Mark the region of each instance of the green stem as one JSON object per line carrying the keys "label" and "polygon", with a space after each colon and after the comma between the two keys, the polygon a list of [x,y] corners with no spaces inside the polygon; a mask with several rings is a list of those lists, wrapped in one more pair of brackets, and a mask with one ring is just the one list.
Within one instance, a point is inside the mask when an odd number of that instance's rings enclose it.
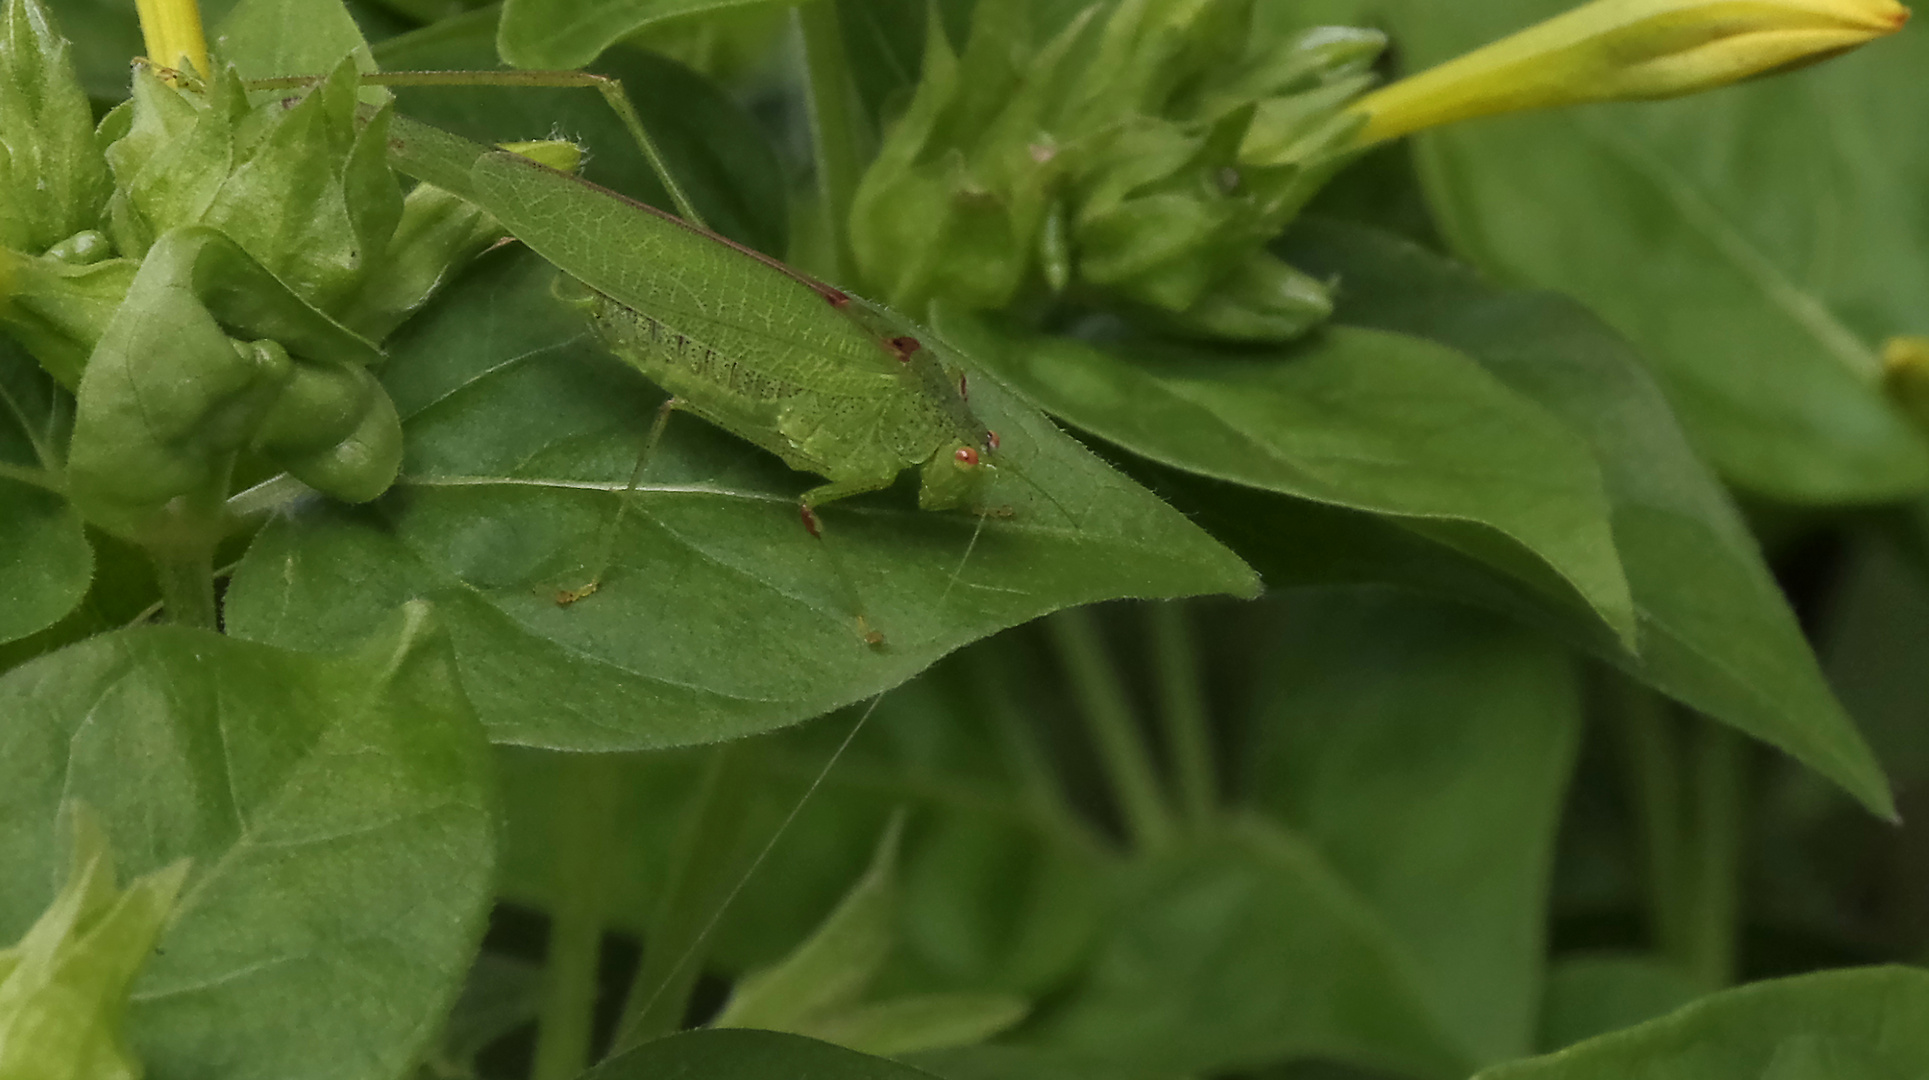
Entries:
{"label": "green stem", "polygon": [[1624,680],[1620,685],[1619,720],[1628,754],[1634,806],[1646,856],[1651,915],[1657,948],[1705,986],[1714,990],[1732,981],[1738,927],[1739,887],[1744,830],[1743,739],[1724,727],[1699,715],[1688,718],[1693,726],[1683,731],[1665,698]]}
{"label": "green stem", "polygon": [[169,621],[180,625],[215,630],[219,628],[215,590],[212,545],[197,545],[181,550],[150,549],[150,557],[154,564],[163,606]]}
{"label": "green stem", "polygon": [[1686,934],[1680,901],[1683,838],[1682,785],[1679,748],[1661,698],[1642,687],[1624,680],[1616,680],[1617,714],[1628,759],[1632,801],[1645,861],[1651,928],[1659,951],[1678,960],[1686,953]]}
{"label": "green stem", "polygon": [[0,479],[11,480],[26,484],[57,494],[65,494],[60,476],[52,470],[4,462],[0,462]]}
{"label": "green stem", "polygon": [[738,742],[717,747],[708,757],[697,791],[686,806],[664,885],[646,931],[644,956],[630,987],[611,1053],[617,1053],[678,1030],[687,1011],[690,995],[701,972],[705,937],[741,866],[738,849],[749,803],[748,776],[751,749]]}
{"label": "green stem", "polygon": [[1142,851],[1166,848],[1176,829],[1160,788],[1145,741],[1129,705],[1124,688],[1101,643],[1097,627],[1087,610],[1074,608],[1058,612],[1048,620],[1048,626],[1071,683],[1132,840]]}
{"label": "green stem", "polygon": [[1720,988],[1733,982],[1739,918],[1739,890],[1745,834],[1745,781],[1746,741],[1734,731],[1708,718],[1696,716],[1693,737],[1693,827],[1688,885],[1692,891],[1687,960],[1690,969],[1704,984]]}
{"label": "green stem", "polygon": [[1218,801],[1216,775],[1210,728],[1193,638],[1182,605],[1176,602],[1151,604],[1148,613],[1162,704],[1161,716],[1167,744],[1172,757],[1179,802],[1193,826],[1202,828],[1212,819]]}
{"label": "green stem", "polygon": [[856,107],[849,66],[834,0],[813,0],[794,9],[803,44],[808,85],[809,115],[820,203],[832,250],[831,280],[847,283],[853,265],[848,224],[860,172]]}
{"label": "green stem", "polygon": [[571,1080],[589,1066],[603,927],[605,846],[620,785],[620,772],[612,755],[586,754],[567,757],[563,769],[563,802],[554,821],[551,843],[554,854],[556,888],[532,1076],[533,1080]]}

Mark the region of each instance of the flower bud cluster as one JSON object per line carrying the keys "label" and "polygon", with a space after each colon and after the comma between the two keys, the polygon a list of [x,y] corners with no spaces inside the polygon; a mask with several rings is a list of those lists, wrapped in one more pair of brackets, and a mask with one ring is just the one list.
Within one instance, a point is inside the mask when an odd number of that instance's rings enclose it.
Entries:
{"label": "flower bud cluster", "polygon": [[1011,307],[1039,294],[1071,294],[1125,309],[1182,333],[1261,342],[1291,338],[1324,319],[1332,307],[1325,286],[1267,253],[1266,245],[1349,157],[1360,118],[1343,110],[1374,82],[1369,70],[1385,43],[1379,33],[1338,27],[1277,36],[1257,32],[1253,0],[1117,0],[1095,6],[1041,41],[1026,0],[982,0],[963,53],[955,54],[936,19],[931,20],[922,81],[859,187],[850,224],[853,250],[865,283],[892,304],[917,312],[935,298],[977,309]]}
{"label": "flower bud cluster", "polygon": [[471,205],[426,184],[405,193],[387,161],[389,109],[361,101],[359,74],[349,59],[314,84],[267,92],[249,89],[231,67],[207,76],[136,65],[132,97],[95,125],[64,40],[40,0],[0,0],[0,248],[0,327],[77,399],[63,486],[90,523],[137,542],[162,545],[185,511],[215,517],[234,477],[284,471],[322,492],[351,502],[372,499],[390,486],[400,468],[402,437],[396,411],[370,368],[382,359],[377,343],[416,310],[452,272],[503,235],[497,223]]}

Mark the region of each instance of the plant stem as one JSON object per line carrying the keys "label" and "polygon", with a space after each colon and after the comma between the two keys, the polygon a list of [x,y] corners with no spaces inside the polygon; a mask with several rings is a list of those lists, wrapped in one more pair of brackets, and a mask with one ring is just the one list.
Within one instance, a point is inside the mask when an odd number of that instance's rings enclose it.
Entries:
{"label": "plant stem", "polygon": [[1153,768],[1151,757],[1115,668],[1110,663],[1090,614],[1081,608],[1059,611],[1048,620],[1048,626],[1071,683],[1132,840],[1141,851],[1166,848],[1174,834],[1174,825]]}
{"label": "plant stem", "polygon": [[1746,742],[1736,732],[1706,717],[1696,716],[1693,737],[1693,827],[1690,850],[1691,874],[1685,883],[1693,890],[1686,960],[1690,968],[1706,985],[1723,987],[1733,982],[1739,918],[1739,890],[1745,834],[1745,781]]}
{"label": "plant stem", "polygon": [[1647,861],[1650,910],[1657,947],[1703,985],[1716,990],[1732,981],[1737,933],[1743,823],[1743,742],[1737,735],[1705,717],[1691,716],[1688,770],[1684,771],[1683,733],[1673,721],[1669,704],[1656,693],[1623,680],[1619,689],[1619,719],[1629,757],[1633,799]]}
{"label": "plant stem", "polygon": [[563,802],[554,822],[552,840],[556,863],[556,886],[532,1080],[570,1080],[589,1066],[603,928],[605,844],[620,786],[620,773],[613,756],[605,754],[573,754],[564,762]]}
{"label": "plant stem", "polygon": [[1193,636],[1188,625],[1184,607],[1178,602],[1154,603],[1147,608],[1162,704],[1161,714],[1168,749],[1171,754],[1180,805],[1193,827],[1204,827],[1211,819],[1217,803],[1216,768],[1206,707]]}
{"label": "plant stem", "polygon": [[808,85],[809,116],[820,206],[831,243],[832,261],[830,276],[834,282],[848,283],[853,264],[848,225],[860,171],[856,110],[848,62],[834,0],[812,0],[796,7],[795,15],[803,43]]}
{"label": "plant stem", "polygon": [[150,549],[150,557],[154,565],[163,607],[169,621],[181,625],[218,631],[219,625],[214,582],[212,545],[195,545],[180,550]]}
{"label": "plant stem", "polygon": [[739,868],[738,848],[749,802],[748,776],[750,748],[735,742],[710,751],[698,789],[685,809],[665,881],[649,923],[643,957],[629,990],[611,1052],[617,1053],[678,1030],[687,1011],[690,995],[701,972],[703,939]]}

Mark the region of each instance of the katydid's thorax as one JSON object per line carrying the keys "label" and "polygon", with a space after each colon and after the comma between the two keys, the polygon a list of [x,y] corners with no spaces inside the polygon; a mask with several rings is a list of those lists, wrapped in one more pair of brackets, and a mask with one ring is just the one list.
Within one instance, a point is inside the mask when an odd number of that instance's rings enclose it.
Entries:
{"label": "katydid's thorax", "polygon": [[794,468],[810,471],[835,481],[885,486],[907,467],[924,466],[927,490],[935,474],[942,492],[925,492],[925,505],[963,505],[970,495],[949,492],[963,479],[950,473],[976,470],[980,455],[989,453],[992,438],[970,410],[961,374],[946,370],[931,351],[909,337],[875,338],[876,355],[841,356],[824,349],[814,353],[772,342],[770,349],[722,344],[713,338],[733,336],[703,325],[704,320],[664,317],[636,310],[598,293],[583,302],[609,348],[679,400],[682,407],[779,456]]}

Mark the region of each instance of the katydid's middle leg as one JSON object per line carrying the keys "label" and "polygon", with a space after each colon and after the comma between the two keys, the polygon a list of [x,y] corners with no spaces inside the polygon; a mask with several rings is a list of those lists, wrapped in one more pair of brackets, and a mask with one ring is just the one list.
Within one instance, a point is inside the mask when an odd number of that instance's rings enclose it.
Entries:
{"label": "katydid's middle leg", "polygon": [[600,555],[595,573],[587,583],[574,590],[558,590],[556,601],[559,606],[566,606],[586,598],[597,591],[614,561],[616,545],[620,531],[639,482],[664,434],[671,414],[683,407],[684,401],[673,396],[666,399],[658,409],[626,486],[619,495],[617,509],[604,531]]}
{"label": "katydid's middle leg", "polygon": [[824,541],[822,525],[815,508],[830,502],[889,487],[894,478],[838,481],[829,483],[807,490],[799,500],[800,519],[805,528],[816,541],[847,595],[860,637],[870,646],[881,649],[886,643],[884,635],[872,627],[864,611],[861,596],[839,560]]}

